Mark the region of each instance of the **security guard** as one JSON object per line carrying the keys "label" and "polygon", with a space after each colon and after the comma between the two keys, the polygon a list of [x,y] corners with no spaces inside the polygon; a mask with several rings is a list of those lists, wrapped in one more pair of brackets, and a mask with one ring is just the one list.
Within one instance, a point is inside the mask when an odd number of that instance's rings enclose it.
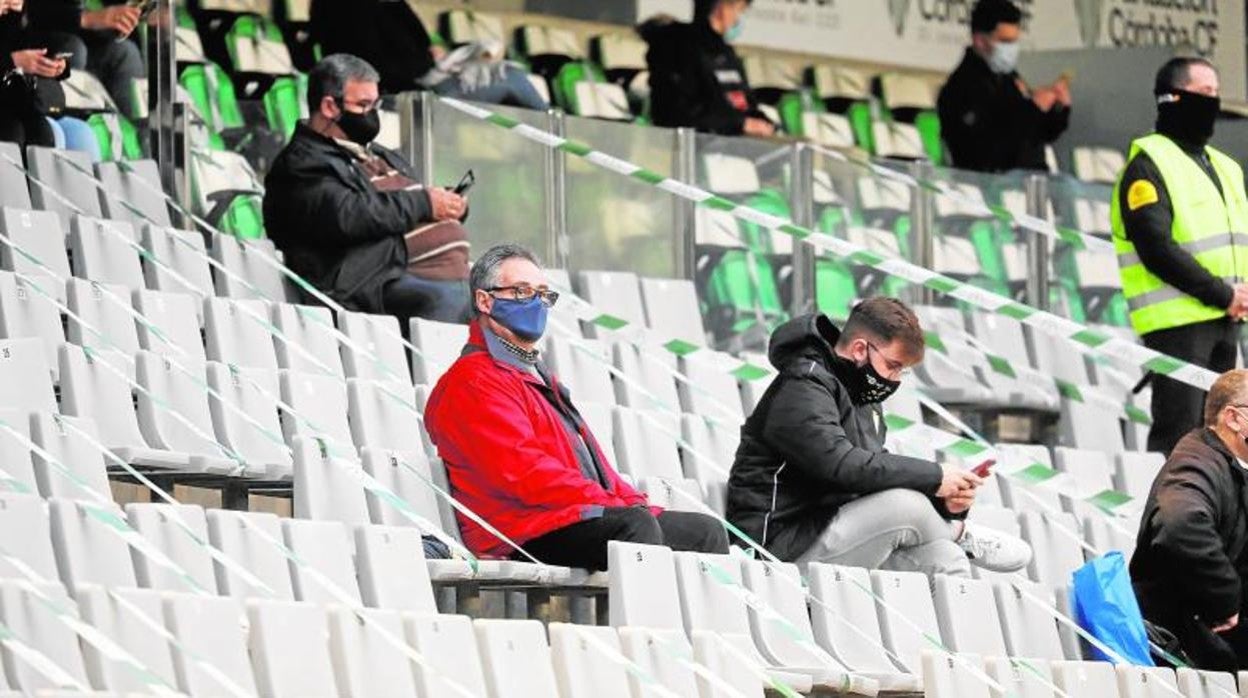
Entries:
{"label": "security guard", "polygon": [[[1123,289],[1129,307],[1132,326],[1147,347],[1219,373],[1235,368],[1240,323],[1248,312],[1248,201],[1242,168],[1231,158],[1208,145],[1220,107],[1218,74],[1209,62],[1196,58],[1174,58],[1158,71],[1154,88],[1158,112],[1155,132],[1132,142],[1129,161],[1115,189],[1111,205],[1111,218]],[[1152,401],[1153,423],[1148,439],[1148,450],[1169,454],[1179,439],[1201,423],[1205,392],[1186,384],[1154,373]]]}

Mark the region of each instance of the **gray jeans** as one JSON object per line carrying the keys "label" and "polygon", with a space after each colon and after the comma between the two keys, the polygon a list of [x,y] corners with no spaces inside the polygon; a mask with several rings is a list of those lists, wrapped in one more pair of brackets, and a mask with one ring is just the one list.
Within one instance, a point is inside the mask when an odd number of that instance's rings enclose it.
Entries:
{"label": "gray jeans", "polygon": [[970,563],[964,551],[954,540],[954,526],[937,512],[928,498],[917,491],[905,489],[891,489],[861,497],[841,507],[820,536],[796,561],[800,565],[816,562],[868,568],[943,574],[961,577],[971,577]]}

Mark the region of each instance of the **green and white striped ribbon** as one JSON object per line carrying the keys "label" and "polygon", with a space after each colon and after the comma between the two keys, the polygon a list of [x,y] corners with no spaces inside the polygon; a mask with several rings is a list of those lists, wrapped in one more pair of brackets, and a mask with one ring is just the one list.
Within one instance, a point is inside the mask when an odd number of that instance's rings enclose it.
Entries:
{"label": "green and white striped ribbon", "polygon": [[853,264],[867,266],[889,275],[960,300],[980,309],[1012,318],[1046,333],[1090,348],[1120,356],[1145,371],[1151,371],[1207,391],[1217,376],[1211,371],[1107,334],[1068,319],[1026,305],[898,258],[891,258],[852,242],[821,233],[788,220],[727,199],[695,186],[673,179],[597,150],[586,144],[554,135],[476,105],[443,96],[441,101],[451,108],[545,146],[585,160],[614,173],[628,177],[710,209],[721,211],[771,231],[786,234]]}

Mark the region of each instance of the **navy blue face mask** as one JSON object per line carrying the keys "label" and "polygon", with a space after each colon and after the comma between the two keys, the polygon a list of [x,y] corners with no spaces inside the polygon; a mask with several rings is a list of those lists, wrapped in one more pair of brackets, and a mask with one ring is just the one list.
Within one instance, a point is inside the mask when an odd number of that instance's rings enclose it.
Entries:
{"label": "navy blue face mask", "polygon": [[544,334],[549,308],[538,294],[527,300],[518,300],[495,297],[489,316],[526,342],[535,342]]}

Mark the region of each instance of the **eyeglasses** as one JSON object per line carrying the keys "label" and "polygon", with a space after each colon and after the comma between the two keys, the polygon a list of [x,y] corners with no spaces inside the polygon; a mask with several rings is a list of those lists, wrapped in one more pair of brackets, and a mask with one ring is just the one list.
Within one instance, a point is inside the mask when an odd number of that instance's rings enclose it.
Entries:
{"label": "eyeglasses", "polygon": [[[510,292],[510,298],[519,301],[526,301],[530,300],[535,296],[540,297],[542,303],[548,307],[554,307],[560,295],[558,292],[547,289],[535,288],[531,286],[521,284],[517,285],[497,287],[486,289],[488,293],[506,292]],[[508,298],[505,294],[503,297]]]}
{"label": "eyeglasses", "polygon": [[868,341],[867,344],[869,350],[874,350],[884,360],[884,364],[890,376],[894,376],[899,379],[909,375],[911,370],[904,362],[893,360],[888,357],[877,347],[872,343]]}

